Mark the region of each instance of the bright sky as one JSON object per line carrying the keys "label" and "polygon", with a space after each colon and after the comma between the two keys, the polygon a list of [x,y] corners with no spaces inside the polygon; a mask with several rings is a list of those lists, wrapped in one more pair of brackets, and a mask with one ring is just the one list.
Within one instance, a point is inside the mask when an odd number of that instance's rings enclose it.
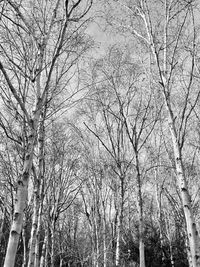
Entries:
{"label": "bright sky", "polygon": [[86,32],[94,38],[95,44],[95,48],[96,46],[95,53],[96,51],[98,56],[99,55],[103,54],[108,47],[115,44],[124,42],[125,41],[122,35],[116,34],[117,33],[112,33],[109,31],[105,31],[105,20],[102,18],[100,18],[105,16],[102,3],[101,1],[96,3],[95,4],[92,11],[94,12],[94,16],[95,16],[94,20],[89,26]]}

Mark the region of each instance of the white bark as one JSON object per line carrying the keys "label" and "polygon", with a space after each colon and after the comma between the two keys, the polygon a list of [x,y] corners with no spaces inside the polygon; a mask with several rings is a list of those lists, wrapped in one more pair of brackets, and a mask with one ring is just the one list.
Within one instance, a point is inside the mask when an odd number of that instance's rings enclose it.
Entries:
{"label": "white bark", "polygon": [[187,232],[190,248],[190,250],[192,258],[193,267],[199,267],[200,265],[200,241],[199,236],[193,214],[191,204],[191,200],[187,184],[183,167],[181,151],[178,142],[174,123],[174,119],[171,111],[168,106],[168,111],[170,115],[169,118],[169,124],[174,150],[174,155],[175,159],[177,176],[179,183],[179,187],[181,195],[182,202],[186,223]]}
{"label": "white bark", "polygon": [[116,234],[117,234],[116,239],[116,256],[115,261],[116,267],[119,267],[120,265],[120,244],[121,230],[121,226],[120,213],[119,213],[117,221]]}
{"label": "white bark", "polygon": [[121,184],[120,192],[119,205],[118,215],[117,219],[116,234],[116,256],[115,261],[116,267],[119,267],[121,263],[120,262],[121,251],[120,250],[120,244],[122,232],[123,215],[124,203],[124,177],[122,176],[120,180]]}
{"label": "white bark", "polygon": [[50,229],[51,233],[51,261],[50,266],[53,267],[54,267],[55,250],[55,231],[56,219],[57,219],[56,217],[58,208],[60,193],[60,188],[57,188],[55,194],[56,194],[55,197],[55,201],[54,206],[52,210],[51,227],[51,231]]}
{"label": "white bark", "polygon": [[139,162],[138,153],[135,149],[136,165],[137,177],[138,201],[138,205],[139,229],[139,253],[140,263],[140,267],[145,267],[145,253],[144,236],[144,230],[143,213],[143,205],[142,194],[142,190],[140,169]]}
{"label": "white bark", "polygon": [[[33,217],[31,232],[30,244],[29,255],[28,267],[33,267],[34,265],[35,256],[36,238],[36,234],[38,223],[38,212],[39,206],[38,199],[39,197],[38,192],[38,188],[35,188],[34,197]],[[36,185],[35,185],[36,187],[38,186]]]}
{"label": "white bark", "polygon": [[103,267],[107,267],[107,253],[106,238],[106,219],[105,208],[103,204],[103,214],[104,212],[103,217]]}
{"label": "white bark", "polygon": [[25,231],[24,226],[22,232],[23,246],[24,253],[23,258],[23,263],[22,267],[26,267],[27,263],[27,256],[26,241],[26,237],[25,239],[26,235]]}
{"label": "white bark", "polygon": [[163,233],[162,220],[162,200],[161,196],[162,192],[162,189],[159,190],[158,181],[158,174],[156,169],[155,171],[155,179],[156,183],[155,188],[156,201],[158,210],[158,224],[159,228],[160,242],[160,247],[162,254],[162,263],[164,262],[165,256],[163,250],[164,244],[163,240],[164,241]]}
{"label": "white bark", "polygon": [[39,209],[38,220],[37,224],[38,224],[37,228],[36,237],[35,254],[35,263],[34,267],[39,267],[39,249],[40,233],[41,226],[42,216],[43,200],[42,194],[41,196],[40,194],[41,199],[39,205]]}
{"label": "white bark", "polygon": [[31,133],[29,136],[28,149],[25,158],[21,180],[18,181],[18,186],[15,201],[15,203],[13,221],[11,227],[9,239],[7,249],[4,265],[4,267],[13,267],[15,262],[15,258],[17,250],[18,244],[22,229],[23,217],[25,207],[27,199],[28,193],[28,187],[30,170],[32,166],[33,155],[34,151],[35,144],[36,132],[38,119],[36,116],[35,121],[35,123],[32,128]]}
{"label": "white bark", "polygon": [[44,123],[46,111],[46,107],[44,107],[45,111],[44,110],[44,114],[41,115],[41,119],[39,127],[38,140],[38,164],[37,168],[38,168],[37,172],[38,174],[35,173],[34,190],[34,199],[33,216],[31,233],[30,246],[29,256],[28,267],[36,267],[38,266],[39,248],[39,240],[40,228],[41,218],[42,206],[43,196],[42,198],[43,180],[42,180],[44,173],[44,167],[43,169],[44,161]]}
{"label": "white bark", "polygon": [[47,266],[46,265],[46,263],[45,256],[47,255],[48,247],[48,232],[49,231],[45,230],[45,235],[42,248],[41,256],[40,261],[40,265],[38,266],[43,267]]}

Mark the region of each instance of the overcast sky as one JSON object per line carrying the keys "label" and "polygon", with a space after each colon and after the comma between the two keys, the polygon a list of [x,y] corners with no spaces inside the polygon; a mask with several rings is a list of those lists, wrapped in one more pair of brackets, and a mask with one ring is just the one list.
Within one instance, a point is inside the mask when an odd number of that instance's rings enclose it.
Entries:
{"label": "overcast sky", "polygon": [[96,3],[94,7],[93,8],[92,12],[94,12],[94,19],[89,26],[86,32],[94,38],[95,42],[95,48],[96,46],[95,52],[99,55],[103,54],[109,46],[113,45],[114,44],[121,43],[124,41],[124,37],[123,37],[120,35],[113,32],[112,33],[107,29],[106,31],[105,23],[105,19],[102,17],[105,16],[103,8],[103,5],[101,4]]}

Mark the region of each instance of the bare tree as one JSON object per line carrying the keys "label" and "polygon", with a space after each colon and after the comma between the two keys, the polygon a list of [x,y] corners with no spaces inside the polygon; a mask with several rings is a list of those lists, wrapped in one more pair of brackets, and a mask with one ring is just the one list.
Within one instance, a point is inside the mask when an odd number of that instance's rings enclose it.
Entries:
{"label": "bare tree", "polygon": [[34,152],[38,138],[38,131],[39,123],[43,108],[55,95],[62,91],[64,85],[64,78],[86,47],[79,34],[82,24],[81,20],[91,7],[92,1],[85,3],[81,0],[76,2],[70,1],[59,1],[43,1],[35,2],[31,1],[27,6],[27,2],[7,1],[1,4],[1,36],[3,41],[1,44],[1,55],[0,68],[3,82],[1,89],[6,99],[9,94],[12,96],[12,101],[18,115],[24,117],[27,136],[27,143],[21,176],[18,182],[18,186],[15,204],[15,208],[4,266],[14,266],[15,257],[19,239],[22,229],[23,215],[26,203],[30,173],[34,157]]}

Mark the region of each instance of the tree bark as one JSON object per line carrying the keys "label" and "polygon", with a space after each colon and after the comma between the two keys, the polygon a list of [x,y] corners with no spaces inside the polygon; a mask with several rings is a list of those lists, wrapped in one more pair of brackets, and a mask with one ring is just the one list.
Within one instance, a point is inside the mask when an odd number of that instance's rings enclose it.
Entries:
{"label": "tree bark", "polygon": [[23,262],[22,267],[26,267],[27,265],[27,255],[26,240],[26,236],[25,229],[23,226],[22,233],[23,247],[24,252],[23,257]]}
{"label": "tree bark", "polygon": [[117,221],[116,234],[116,254],[115,263],[116,267],[119,267],[121,263],[120,262],[121,251],[120,244],[122,232],[123,215],[124,203],[124,178],[123,175],[120,179],[120,194],[119,205],[119,209]]}
{"label": "tree bark", "polygon": [[41,110],[37,111],[33,120],[33,124],[28,138],[28,148],[26,153],[25,160],[23,166],[22,178],[18,181],[18,186],[15,201],[14,213],[13,220],[11,228],[10,233],[7,249],[4,265],[4,267],[13,267],[15,262],[15,260],[18,244],[22,229],[24,209],[25,209],[28,193],[28,187],[30,171],[32,167],[32,164],[34,151],[36,139],[38,122],[40,111]]}
{"label": "tree bark", "polygon": [[121,225],[120,212],[119,212],[117,220],[116,235],[117,233],[116,240],[116,254],[115,263],[116,267],[120,266],[120,246],[121,230]]}
{"label": "tree bark", "polygon": [[36,187],[34,191],[34,201],[33,214],[33,218],[31,232],[30,244],[29,255],[28,267],[33,267],[34,265],[35,256],[36,238],[36,233],[38,225],[38,217],[39,201],[38,203],[39,196],[38,187],[36,183],[35,187]]}
{"label": "tree bark", "polygon": [[53,267],[54,267],[55,251],[55,228],[57,217],[56,218],[57,214],[58,206],[59,202],[60,192],[60,188],[58,188],[57,190],[56,188],[55,196],[55,200],[54,207],[52,207],[52,211],[51,214],[52,212],[51,225],[51,230],[50,228],[51,234],[51,261],[50,266]]}
{"label": "tree bark", "polygon": [[104,204],[102,205],[103,207],[103,267],[107,267],[107,253],[106,238],[106,217]]}
{"label": "tree bark", "polygon": [[190,194],[189,193],[185,175],[183,167],[181,151],[179,146],[176,132],[174,122],[174,118],[169,106],[168,105],[169,119],[169,126],[171,133],[172,140],[174,149],[174,153],[176,168],[177,177],[179,182],[179,187],[181,195],[182,202],[186,223],[187,233],[189,242],[192,259],[193,267],[199,267],[200,265],[200,242],[199,235],[192,211]]}
{"label": "tree bark", "polygon": [[[36,237],[35,255],[35,263],[34,267],[39,267],[39,250],[40,234],[41,227],[42,217],[43,201],[43,193],[41,194],[40,195],[41,200],[40,198],[39,208],[38,221],[37,225],[38,224],[37,228]],[[41,184],[42,189],[43,188],[43,184]]]}
{"label": "tree bark", "polygon": [[45,131],[44,126],[46,111],[46,106],[45,104],[44,111],[41,115],[41,119],[39,124],[38,137],[38,161],[37,172],[34,170],[35,179],[34,184],[34,200],[33,217],[31,233],[30,246],[29,256],[28,267],[34,267],[38,266],[38,260],[35,259],[39,257],[38,252],[39,247],[38,247],[40,227],[42,207],[43,197],[42,195],[43,191],[44,166],[44,139]]}
{"label": "tree bark", "polygon": [[43,267],[47,266],[46,265],[45,262],[46,264],[46,260],[45,260],[48,249],[48,230],[45,230],[45,236],[43,241],[42,252],[41,251],[40,265],[38,266]]}
{"label": "tree bark", "polygon": [[136,164],[137,178],[138,196],[138,205],[139,229],[139,251],[140,267],[145,267],[145,253],[144,236],[144,229],[143,212],[143,205],[142,194],[142,190],[140,168],[139,164],[138,151],[135,150]]}
{"label": "tree bark", "polygon": [[158,211],[158,224],[159,228],[160,242],[160,247],[162,254],[162,264],[163,266],[164,262],[165,257],[163,249],[164,245],[163,227],[162,222],[162,198],[161,193],[162,195],[162,189],[159,190],[158,181],[158,174],[156,169],[155,172],[155,183],[156,181],[155,190],[156,200]]}

